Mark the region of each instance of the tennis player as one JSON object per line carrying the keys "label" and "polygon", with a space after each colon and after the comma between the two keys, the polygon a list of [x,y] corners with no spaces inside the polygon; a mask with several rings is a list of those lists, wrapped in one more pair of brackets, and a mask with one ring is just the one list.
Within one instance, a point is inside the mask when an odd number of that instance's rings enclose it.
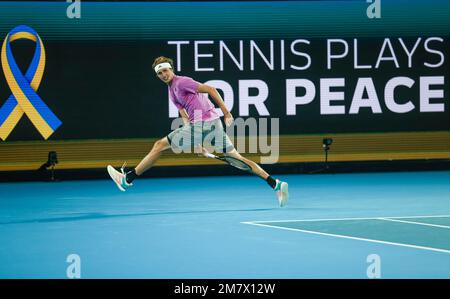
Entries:
{"label": "tennis player", "polygon": [[114,169],[111,165],[107,166],[108,173],[121,191],[123,191],[132,186],[132,181],[153,166],[160,156],[162,152],[170,148],[175,152],[192,149],[196,152],[205,156],[208,152],[203,145],[206,137],[213,135],[211,145],[215,151],[242,161],[252,168],[252,172],[267,182],[276,193],[280,207],[288,202],[288,184],[272,177],[256,163],[241,156],[237,151],[223,128],[220,118],[216,111],[215,107],[206,94],[210,96],[223,112],[225,125],[230,126],[234,119],[226,107],[222,98],[216,88],[196,81],[189,77],[175,75],[173,68],[173,60],[162,56],[156,58],[152,66],[158,78],[167,85],[170,99],[177,107],[185,125],[175,130],[165,137],[155,142],[151,150],[133,170],[125,172],[123,166],[120,172]]}

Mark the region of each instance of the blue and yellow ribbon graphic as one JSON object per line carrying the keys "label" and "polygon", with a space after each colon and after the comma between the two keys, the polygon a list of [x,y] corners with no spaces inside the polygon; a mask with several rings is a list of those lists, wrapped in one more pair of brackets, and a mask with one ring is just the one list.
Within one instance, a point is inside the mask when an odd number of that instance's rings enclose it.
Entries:
{"label": "blue and yellow ribbon graphic", "polygon": [[[13,29],[6,37],[3,43],[1,51],[1,57],[2,67],[7,83],[13,93],[0,108],[0,138],[5,140],[15,127],[23,115],[26,114],[45,140],[48,139],[62,123],[43,101],[36,92],[41,82],[43,76],[45,65],[45,50],[42,41],[37,33],[31,28],[24,25],[20,25]],[[34,56],[27,70],[25,75],[22,74],[12,54],[10,43],[19,39],[26,39],[34,41],[36,45]]]}

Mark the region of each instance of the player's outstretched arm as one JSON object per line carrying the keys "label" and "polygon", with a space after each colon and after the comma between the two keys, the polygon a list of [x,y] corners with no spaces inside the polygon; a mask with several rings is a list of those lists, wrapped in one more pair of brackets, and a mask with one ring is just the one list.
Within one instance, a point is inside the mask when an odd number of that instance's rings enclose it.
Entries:
{"label": "player's outstretched arm", "polygon": [[221,96],[215,87],[204,84],[200,84],[197,89],[197,92],[202,93],[208,93],[211,97],[217,106],[222,110],[224,117],[225,125],[230,126],[234,120],[232,115],[228,110]]}

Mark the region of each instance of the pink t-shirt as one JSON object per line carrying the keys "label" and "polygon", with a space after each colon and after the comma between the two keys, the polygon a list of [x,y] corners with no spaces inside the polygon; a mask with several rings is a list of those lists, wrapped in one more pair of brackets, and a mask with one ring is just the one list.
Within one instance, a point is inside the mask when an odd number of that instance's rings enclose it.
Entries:
{"label": "pink t-shirt", "polygon": [[189,77],[175,75],[170,83],[168,87],[169,92],[169,96],[171,100],[179,110],[183,108],[186,110],[189,116],[189,121],[192,123],[200,121],[210,121],[219,118],[219,116],[215,110],[215,107],[206,94],[198,93],[197,89],[200,83]]}

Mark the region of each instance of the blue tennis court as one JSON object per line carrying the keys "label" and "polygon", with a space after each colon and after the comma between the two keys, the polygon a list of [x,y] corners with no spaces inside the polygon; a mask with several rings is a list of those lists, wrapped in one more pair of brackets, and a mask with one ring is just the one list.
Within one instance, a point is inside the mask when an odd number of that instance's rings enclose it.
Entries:
{"label": "blue tennis court", "polygon": [[380,258],[380,273],[382,278],[450,278],[450,171],[414,172],[296,175],[282,175],[278,177],[289,182],[290,200],[287,207],[279,208],[275,195],[263,180],[249,176],[186,178],[152,178],[135,180],[133,188],[124,193],[120,192],[111,180],[69,181],[50,183],[0,183],[0,278],[66,278],[67,257],[72,254],[79,255],[82,278],[367,278],[368,256],[375,254]]}

